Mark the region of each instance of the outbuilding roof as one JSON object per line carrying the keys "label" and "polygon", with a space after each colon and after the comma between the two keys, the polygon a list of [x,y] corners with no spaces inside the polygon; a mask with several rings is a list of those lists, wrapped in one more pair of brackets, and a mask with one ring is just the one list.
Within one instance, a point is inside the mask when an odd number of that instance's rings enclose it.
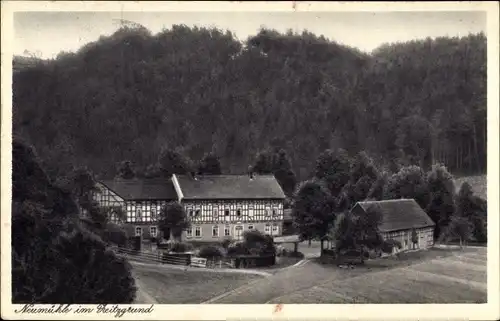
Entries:
{"label": "outbuilding roof", "polygon": [[394,200],[372,201],[359,202],[353,207],[352,211],[356,211],[357,207],[361,209],[366,213],[373,210],[382,215],[382,222],[379,228],[382,232],[390,232],[400,230],[405,230],[415,228],[421,228],[435,226],[433,221],[414,199],[398,199]]}

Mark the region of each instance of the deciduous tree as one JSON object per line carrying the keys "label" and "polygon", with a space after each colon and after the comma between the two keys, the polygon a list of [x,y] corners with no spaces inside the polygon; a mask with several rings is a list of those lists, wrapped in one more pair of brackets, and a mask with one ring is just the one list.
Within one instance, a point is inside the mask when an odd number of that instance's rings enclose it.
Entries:
{"label": "deciduous tree", "polygon": [[315,180],[311,180],[302,183],[298,188],[292,210],[292,214],[294,227],[298,230],[302,238],[306,240],[317,238],[321,240],[321,249],[323,249],[323,241],[335,219],[333,208],[328,190],[321,181]]}
{"label": "deciduous tree", "polygon": [[190,221],[182,205],[177,202],[170,202],[164,207],[162,209],[160,213],[159,227],[165,237],[168,235],[170,239],[176,238],[180,237],[183,230],[190,227],[191,225]]}
{"label": "deciduous tree", "polygon": [[456,212],[455,199],[455,188],[452,175],[447,171],[446,167],[439,165],[434,165],[431,170],[427,175],[427,186],[429,193],[429,202],[427,206],[423,207],[431,218],[436,224],[433,237],[438,238],[441,232],[450,222],[450,217]]}
{"label": "deciduous tree", "polygon": [[136,175],[136,174],[133,168],[132,162],[128,160],[127,160],[120,162],[117,167],[117,176],[118,178],[127,179],[133,179]]}
{"label": "deciduous tree", "polygon": [[221,167],[221,165],[218,157],[213,153],[207,153],[209,154],[205,154],[200,163],[198,167],[198,173],[202,175],[218,175],[222,174]]}

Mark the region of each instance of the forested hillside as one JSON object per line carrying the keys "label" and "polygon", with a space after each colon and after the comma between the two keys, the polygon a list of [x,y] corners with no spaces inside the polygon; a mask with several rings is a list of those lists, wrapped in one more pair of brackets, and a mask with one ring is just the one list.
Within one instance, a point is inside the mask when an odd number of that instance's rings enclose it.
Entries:
{"label": "forested hillside", "polygon": [[343,148],[353,155],[362,149],[386,166],[413,163],[428,169],[433,162],[442,161],[453,174],[485,173],[486,166],[486,36],[481,34],[460,38],[437,38],[382,46],[369,55],[307,32],[281,34],[272,30],[262,30],[241,44],[230,32],[210,29],[176,26],[154,35],[144,28],[122,28],[110,37],[101,37],[97,42],[88,44],[75,53],[61,53],[55,60],[22,68],[13,75],[13,131],[35,146],[49,174],[54,177],[64,174],[74,166],[84,165],[100,176],[115,176],[117,162],[130,160],[139,172],[156,163],[162,148],[175,149],[198,161],[205,153],[212,152],[220,158],[222,171],[228,173],[245,172],[259,151],[272,147],[284,148],[290,158],[295,172],[300,180],[310,177],[319,154],[328,148]]}

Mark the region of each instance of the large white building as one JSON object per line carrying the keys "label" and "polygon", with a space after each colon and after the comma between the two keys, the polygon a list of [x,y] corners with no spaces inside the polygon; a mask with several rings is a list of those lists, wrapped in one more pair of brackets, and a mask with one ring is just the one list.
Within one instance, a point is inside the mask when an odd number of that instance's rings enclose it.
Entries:
{"label": "large white building", "polygon": [[124,225],[129,235],[141,236],[146,239],[161,237],[158,225],[159,214],[163,206],[172,201],[180,202],[183,206],[191,223],[191,227],[183,232],[182,239],[192,241],[201,241],[205,242],[218,241],[228,238],[241,239],[243,231],[256,229],[266,234],[277,236],[282,235],[283,221],[283,209],[285,194],[273,175],[251,175],[207,175],[203,176],[181,175],[173,175],[171,179],[136,179],[128,180],[120,179],[98,182],[98,192],[94,193],[94,198],[101,206],[109,209],[110,220]]}

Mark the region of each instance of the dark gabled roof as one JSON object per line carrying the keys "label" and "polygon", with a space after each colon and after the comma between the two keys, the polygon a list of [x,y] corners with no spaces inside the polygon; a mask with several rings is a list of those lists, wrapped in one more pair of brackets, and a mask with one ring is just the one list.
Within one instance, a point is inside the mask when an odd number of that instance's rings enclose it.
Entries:
{"label": "dark gabled roof", "polygon": [[99,182],[126,200],[174,200],[178,199],[177,195],[172,182],[170,179],[133,179],[129,180],[121,179],[116,179],[112,180],[103,180]]}
{"label": "dark gabled roof", "polygon": [[396,200],[370,201],[358,202],[355,206],[359,206],[366,212],[369,210],[374,210],[382,215],[382,223],[379,227],[382,232],[388,232],[400,230],[404,230],[414,228],[419,228],[435,226],[435,224],[432,220],[414,199],[398,199]]}
{"label": "dark gabled roof", "polygon": [[177,180],[184,199],[276,199],[284,199],[285,195],[282,189],[273,175],[254,175],[252,179],[247,175],[209,175],[192,177],[187,175],[176,175],[172,178]]}

